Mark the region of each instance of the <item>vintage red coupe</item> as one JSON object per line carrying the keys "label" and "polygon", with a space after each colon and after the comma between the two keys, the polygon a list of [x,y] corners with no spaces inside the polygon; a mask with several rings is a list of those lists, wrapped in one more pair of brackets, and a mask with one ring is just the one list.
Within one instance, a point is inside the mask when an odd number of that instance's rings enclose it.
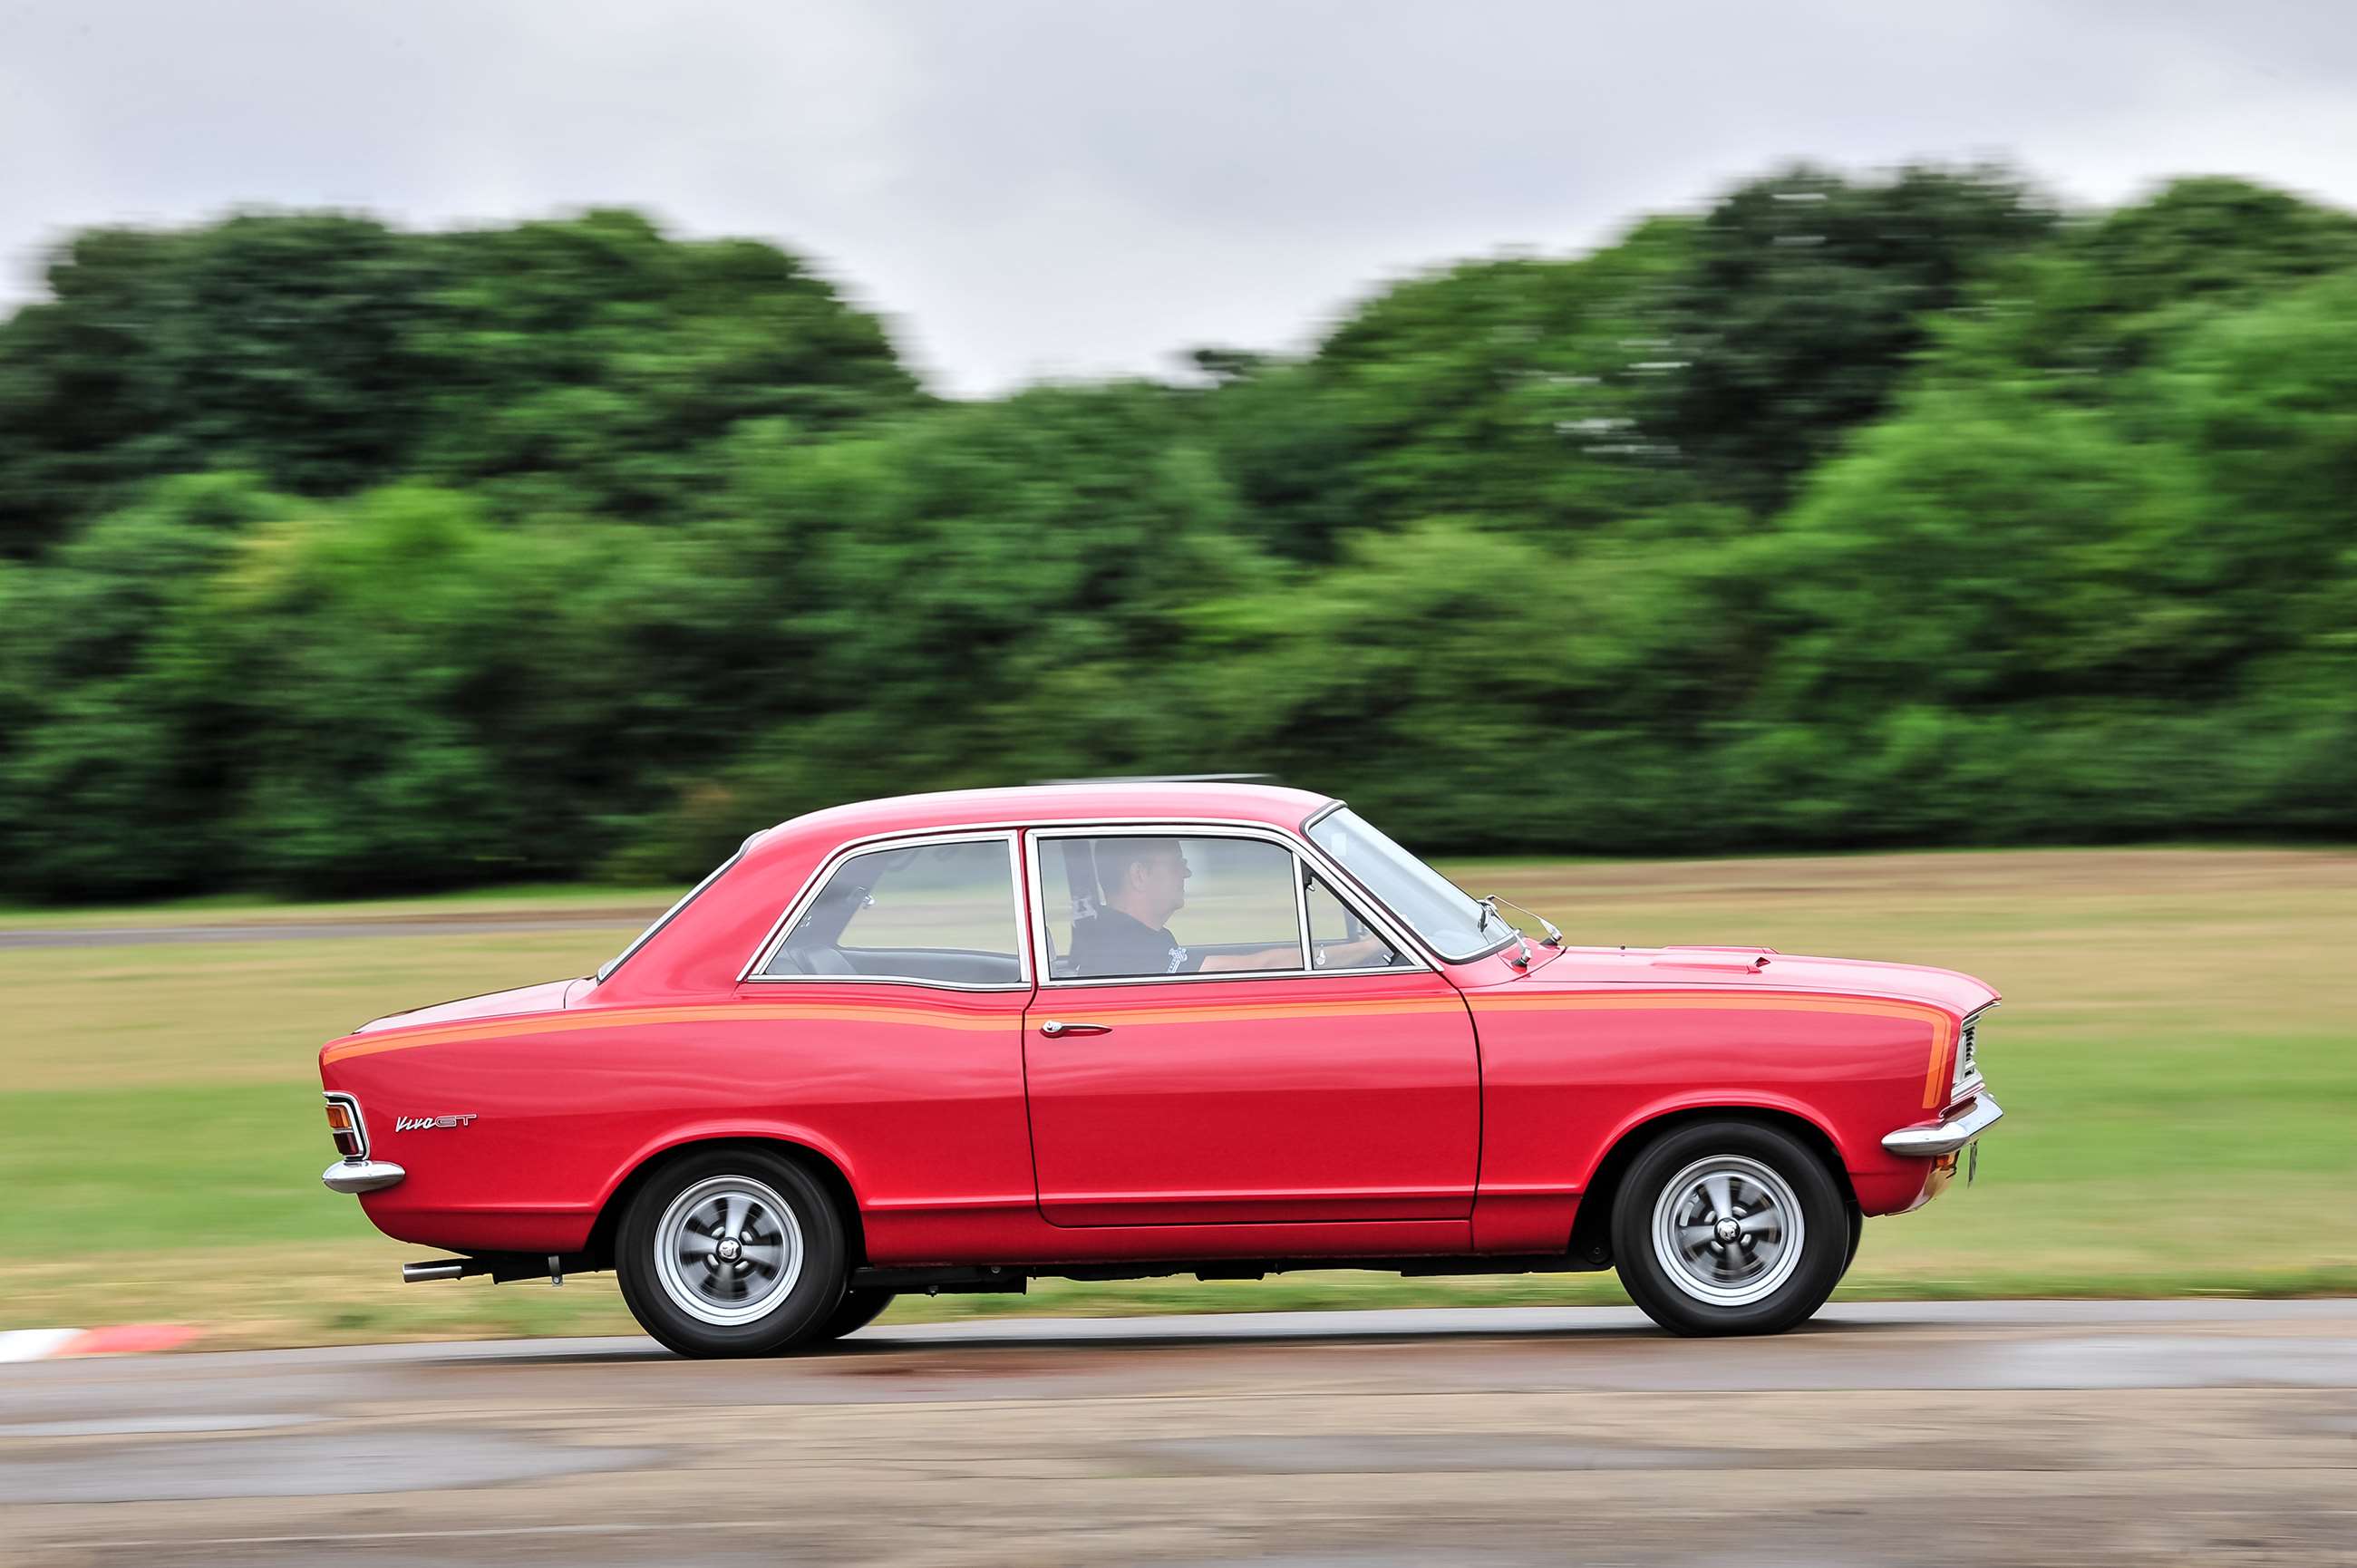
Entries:
{"label": "vintage red coupe", "polygon": [[1247,1276],[1296,1268],[1367,1267],[1408,1274],[1612,1269],[1654,1320],[1681,1334],[1775,1332],[1809,1317],[1846,1272],[1866,1217],[1912,1209],[1939,1192],[1998,1112],[1975,1063],[1975,1026],[1997,993],[1956,972],[1728,948],[1620,949],[1531,938],[1330,798],[1253,784],[1139,781],[924,795],[837,807],[761,832],[597,972],[384,1017],[324,1047],[319,1059],[339,1161],[323,1175],[392,1237],[462,1254],[405,1267],[404,1277],[522,1279],[610,1267],[647,1332],[686,1355],[759,1355],[829,1339],[866,1324],[900,1291],[1021,1290],[1028,1277]]}

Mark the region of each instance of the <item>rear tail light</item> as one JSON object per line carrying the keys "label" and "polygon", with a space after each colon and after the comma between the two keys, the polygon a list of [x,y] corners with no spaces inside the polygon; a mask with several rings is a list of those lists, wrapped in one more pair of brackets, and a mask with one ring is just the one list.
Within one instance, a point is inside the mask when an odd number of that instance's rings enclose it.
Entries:
{"label": "rear tail light", "polygon": [[1962,1022],[1956,1047],[1950,1098],[1960,1097],[1982,1078],[1978,1054],[1978,1029],[1988,1015],[1998,1004],[1991,1003]]}
{"label": "rear tail light", "polygon": [[350,1095],[330,1092],[325,1095],[327,1118],[336,1147],[346,1159],[359,1160],[366,1156],[368,1147],[365,1131],[357,1101]]}

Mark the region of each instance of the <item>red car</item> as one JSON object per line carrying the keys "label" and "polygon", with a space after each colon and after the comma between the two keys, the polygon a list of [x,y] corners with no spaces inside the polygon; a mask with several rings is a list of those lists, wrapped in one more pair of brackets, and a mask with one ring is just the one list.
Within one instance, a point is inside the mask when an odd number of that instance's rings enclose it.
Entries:
{"label": "red car", "polygon": [[1998,1111],[1975,1065],[1975,1024],[1998,994],[1960,972],[1735,948],[1599,949],[1529,937],[1330,798],[1254,784],[1134,782],[922,795],[826,810],[758,833],[598,972],[388,1016],[324,1047],[319,1062],[340,1160],[323,1175],[392,1237],[463,1254],[404,1268],[407,1279],[542,1277],[609,1267],[647,1332],[685,1355],[760,1355],[849,1333],[905,1291],[1022,1290],[1027,1278],[1248,1277],[1292,1268],[1367,1267],[1409,1274],[1612,1269],[1653,1319],[1681,1334],[1775,1332],[1808,1318],[1844,1275],[1866,1217],[1912,1209],[1938,1193]]}

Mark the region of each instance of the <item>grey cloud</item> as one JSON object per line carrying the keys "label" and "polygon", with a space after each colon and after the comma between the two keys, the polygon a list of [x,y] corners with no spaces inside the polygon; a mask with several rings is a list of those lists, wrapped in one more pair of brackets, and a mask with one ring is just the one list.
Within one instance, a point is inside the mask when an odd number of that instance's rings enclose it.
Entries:
{"label": "grey cloud", "polygon": [[1154,371],[1194,341],[1293,344],[1378,279],[1462,254],[1595,243],[1642,211],[1692,206],[1734,180],[1797,156],[1858,166],[1917,156],[2008,156],[2072,198],[2112,200],[2172,172],[2244,172],[2343,201],[2357,200],[2357,30],[2342,6],[2248,0],[2231,8],[2176,0],[2006,0],[1964,7],[1895,6],[1862,0],[1617,8],[1593,5],[1098,4],[551,5],[532,3],[198,6],[158,2],[0,8],[0,131],[11,160],[0,190],[0,250],[18,297],[36,287],[35,259],[62,230],[100,220],[188,221],[239,205],[345,205],[421,223],[523,216],[599,202],[643,206],[685,231],[757,233],[803,251],[893,319],[903,344],[946,391],[990,391],[1031,375]]}

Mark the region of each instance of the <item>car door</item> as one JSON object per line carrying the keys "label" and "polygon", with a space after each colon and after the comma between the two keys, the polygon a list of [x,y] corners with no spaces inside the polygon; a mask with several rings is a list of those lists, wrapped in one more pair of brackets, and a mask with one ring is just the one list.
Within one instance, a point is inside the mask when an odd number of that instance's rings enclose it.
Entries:
{"label": "car door", "polygon": [[1075,1227],[1466,1219],[1470,1213],[1480,1153],[1480,1081],[1470,1015],[1458,993],[1390,934],[1313,936],[1304,865],[1296,846],[1274,830],[1178,826],[1035,830],[1027,836],[1039,986],[1024,1022],[1026,1077],[1039,1208],[1049,1223]]}
{"label": "car door", "polygon": [[877,1259],[957,1256],[1006,1211],[1028,1209],[1035,1195],[1023,1090],[1022,1021],[1032,988],[1014,830],[975,830],[859,842],[836,852],[795,900],[738,983],[737,1016],[764,1042],[734,1069],[746,1107],[821,1137],[856,1185],[869,1253]]}

